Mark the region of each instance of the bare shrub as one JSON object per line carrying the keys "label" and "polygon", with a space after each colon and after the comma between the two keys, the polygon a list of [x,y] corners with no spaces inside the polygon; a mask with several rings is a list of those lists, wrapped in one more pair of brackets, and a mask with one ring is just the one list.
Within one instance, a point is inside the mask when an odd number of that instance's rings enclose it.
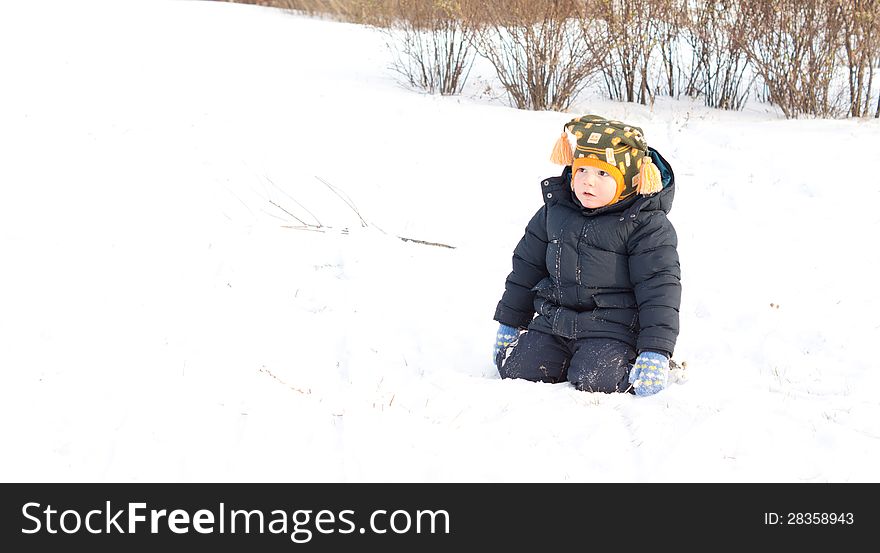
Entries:
{"label": "bare shrub", "polygon": [[666,12],[670,11],[672,4],[667,0],[603,0],[597,4],[597,15],[604,24],[605,32],[610,43],[602,62],[602,71],[610,98],[630,102],[638,102],[642,104],[653,103],[654,97],[649,84],[649,65],[653,52],[666,32],[661,23]]}
{"label": "bare shrub", "polygon": [[476,55],[470,35],[472,29],[462,23],[462,6],[459,0],[399,0],[395,19],[385,30],[388,46],[394,56],[392,68],[403,77],[407,85],[433,93],[438,92],[444,95],[460,94]]}
{"label": "bare shrub", "polygon": [[394,16],[397,11],[396,0],[282,0],[287,4],[286,8],[305,12],[314,15],[327,15],[344,21],[371,25],[381,27],[386,25],[393,20]]}
{"label": "bare shrub", "polygon": [[689,11],[684,36],[691,49],[693,62],[685,93],[691,97],[702,96],[706,106],[724,109],[741,110],[744,106],[755,77],[749,71],[749,58],[742,45],[735,37],[743,24],[744,17],[738,0],[693,0]]}
{"label": "bare shrub", "polygon": [[766,85],[770,102],[779,107],[787,118],[795,118],[801,115],[813,115],[821,117],[832,117],[842,113],[840,97],[832,89],[833,80],[838,64],[837,50],[842,26],[841,8],[837,0],[778,0],[772,4],[758,0],[741,0],[743,18],[738,33],[734,34],[738,46],[747,53],[750,62]]}
{"label": "bare shrub", "polygon": [[384,28],[394,57],[393,67],[408,86],[443,94],[456,94],[462,90],[477,52],[490,62],[512,104],[519,108],[565,110],[595,76],[601,76],[610,99],[653,105],[655,94],[701,96],[708,107],[741,110],[751,94],[778,107],[786,117],[815,116],[880,116],[880,95],[874,100],[874,76],[880,62],[880,0],[660,0],[226,0],[271,6]]}
{"label": "bare shrub", "polygon": [[[873,83],[874,69],[880,59],[880,40],[877,35],[880,31],[880,3],[876,0],[839,0],[841,10],[843,62],[848,70],[849,115],[853,117],[867,116],[871,109],[870,101]],[[879,96],[875,117],[880,117],[880,98]]]}
{"label": "bare shrub", "polygon": [[490,0],[482,4],[474,3],[474,9],[469,13],[468,22],[473,30],[474,43],[479,53],[490,61],[494,67],[498,78],[513,104],[520,109],[547,110],[565,110],[601,65],[593,52],[604,50],[597,43],[605,44],[607,40],[603,33],[591,33],[591,22],[584,3],[571,0],[551,0],[539,2],[528,0]]}
{"label": "bare shrub", "polygon": [[658,85],[655,90],[656,94],[664,93],[672,97],[679,97],[683,88],[681,83],[683,71],[681,62],[682,54],[680,48],[683,31],[687,23],[687,5],[689,0],[653,0],[656,4],[654,17],[658,17],[657,10],[663,10],[657,27],[658,45],[661,60],[660,83],[666,86],[664,90]]}
{"label": "bare shrub", "polygon": [[343,21],[380,26],[386,25],[392,18],[396,10],[396,0],[220,0],[226,1],[272,7],[297,11],[313,16],[327,17]]}

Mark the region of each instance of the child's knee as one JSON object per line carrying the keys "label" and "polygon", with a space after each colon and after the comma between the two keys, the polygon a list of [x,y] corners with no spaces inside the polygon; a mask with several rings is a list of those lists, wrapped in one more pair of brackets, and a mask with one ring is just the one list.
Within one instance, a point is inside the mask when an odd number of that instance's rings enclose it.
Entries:
{"label": "child's knee", "polygon": [[567,359],[558,356],[552,349],[547,347],[546,338],[538,332],[533,335],[528,332],[522,334],[520,338],[498,352],[495,359],[497,368],[502,379],[522,379],[537,382],[554,383],[564,380],[567,363]]}
{"label": "child's knee", "polygon": [[629,387],[628,376],[632,361],[635,356],[634,350],[627,344],[614,340],[587,340],[577,351],[568,374],[568,380],[578,389],[584,391],[610,393],[627,391]]}
{"label": "child's knee", "polygon": [[629,372],[625,369],[612,371],[601,371],[595,370],[583,371],[578,374],[569,373],[569,380],[579,391],[607,393],[626,392],[628,387],[627,377]]}
{"label": "child's knee", "polygon": [[556,383],[560,381],[560,371],[546,366],[545,364],[529,367],[516,363],[505,363],[499,370],[502,379],[522,379],[534,382]]}
{"label": "child's knee", "polygon": [[496,359],[496,364],[500,375],[502,379],[522,379],[537,382],[549,382],[553,383],[558,382],[559,374],[552,374],[558,371],[550,371],[545,364],[522,355],[514,357],[512,349],[505,352],[499,352],[499,356]]}

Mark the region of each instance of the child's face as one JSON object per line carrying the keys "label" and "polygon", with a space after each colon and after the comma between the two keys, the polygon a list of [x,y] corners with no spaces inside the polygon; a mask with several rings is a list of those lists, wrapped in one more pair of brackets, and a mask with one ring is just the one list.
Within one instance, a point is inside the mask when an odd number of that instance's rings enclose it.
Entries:
{"label": "child's face", "polygon": [[590,166],[581,166],[574,171],[572,181],[572,189],[580,202],[585,208],[598,208],[609,204],[615,196],[617,189],[617,184],[614,178],[608,173],[596,167]]}

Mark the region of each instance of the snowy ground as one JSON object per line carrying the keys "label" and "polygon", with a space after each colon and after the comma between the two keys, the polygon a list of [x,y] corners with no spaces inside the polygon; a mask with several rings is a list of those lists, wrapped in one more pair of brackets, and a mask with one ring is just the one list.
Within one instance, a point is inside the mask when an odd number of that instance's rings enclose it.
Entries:
{"label": "snowy ground", "polygon": [[[880,362],[871,347],[880,342],[880,295],[877,288],[880,189],[870,167],[880,144],[878,120],[783,120],[761,104],[739,113],[710,110],[690,101],[659,100],[653,108],[586,97],[567,113],[517,111],[479,93],[494,81],[480,64],[463,97],[436,97],[405,90],[396,83],[381,33],[364,27],[301,17],[265,8],[210,1],[0,3],[0,255],[0,414],[4,438],[0,475],[4,481],[565,482],[876,482],[880,451]],[[581,393],[568,386],[500,380],[489,358],[497,324],[491,321],[516,242],[541,201],[538,182],[559,171],[547,159],[563,123],[582,113],[598,113],[639,125],[676,170],[677,192],[671,218],[679,233],[683,280],[682,330],[674,358],[687,362],[690,381],[649,398]],[[454,249],[403,241],[398,236],[451,245]]]}

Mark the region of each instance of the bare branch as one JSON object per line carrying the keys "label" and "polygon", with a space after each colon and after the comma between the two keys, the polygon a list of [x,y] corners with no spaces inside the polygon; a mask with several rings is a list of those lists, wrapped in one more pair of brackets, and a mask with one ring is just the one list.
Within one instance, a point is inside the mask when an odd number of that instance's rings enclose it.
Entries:
{"label": "bare branch", "polygon": [[324,184],[345,203],[348,207],[352,209],[359,218],[361,222],[361,227],[368,227],[369,225],[361,215],[359,211],[349,197],[325,180],[320,177],[316,176],[314,177]]}
{"label": "bare branch", "polygon": [[311,216],[315,221],[317,226],[322,226],[320,221],[310,210],[297,200],[280,187],[273,182],[269,177],[264,175],[264,178],[271,184],[279,191],[286,196],[298,206]]}
{"label": "bare branch", "polygon": [[282,211],[287,214],[298,222],[305,226],[312,226],[314,225],[309,225],[283,207],[279,205],[272,200],[269,200],[269,203]]}
{"label": "bare branch", "polygon": [[432,242],[399,236],[396,237],[406,242],[411,242],[426,245],[441,247],[451,249],[455,249],[455,247],[444,243]]}

